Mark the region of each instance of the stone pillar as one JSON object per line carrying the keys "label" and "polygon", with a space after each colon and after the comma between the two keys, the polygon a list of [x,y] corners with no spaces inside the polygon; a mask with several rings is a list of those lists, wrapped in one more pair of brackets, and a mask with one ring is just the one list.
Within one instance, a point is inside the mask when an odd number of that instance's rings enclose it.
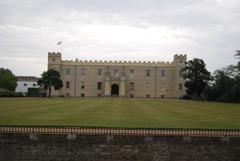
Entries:
{"label": "stone pillar", "polygon": [[105,80],[104,84],[105,82],[104,87],[105,87],[104,92],[105,97],[106,96],[110,96],[111,95],[110,90],[110,79],[111,78],[107,77],[106,76]]}
{"label": "stone pillar", "polygon": [[120,96],[121,97],[125,97],[125,79],[126,81],[125,77],[121,77],[120,82],[120,94],[119,92]]}

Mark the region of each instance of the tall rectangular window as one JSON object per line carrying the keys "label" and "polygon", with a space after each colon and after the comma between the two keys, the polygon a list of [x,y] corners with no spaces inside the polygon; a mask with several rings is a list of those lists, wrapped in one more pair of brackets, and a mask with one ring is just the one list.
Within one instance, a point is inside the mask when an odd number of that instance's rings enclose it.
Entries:
{"label": "tall rectangular window", "polygon": [[70,75],[70,69],[66,69],[66,74],[69,75]]}
{"label": "tall rectangular window", "polygon": [[130,73],[133,74],[134,73],[134,69],[130,69]]}
{"label": "tall rectangular window", "polygon": [[98,69],[98,76],[102,75],[102,69]]}
{"label": "tall rectangular window", "polygon": [[149,77],[150,77],[150,70],[147,70],[146,72],[146,76]]}
{"label": "tall rectangular window", "polygon": [[97,89],[102,89],[102,82],[98,82],[97,87]]}
{"label": "tall rectangular window", "polygon": [[165,70],[161,70],[161,77],[164,77],[165,75]]}
{"label": "tall rectangular window", "polygon": [[82,76],[85,75],[85,68],[81,68],[80,70],[82,71],[80,71]]}
{"label": "tall rectangular window", "polygon": [[70,82],[68,81],[66,81],[66,88],[70,88]]}
{"label": "tall rectangular window", "polygon": [[181,69],[179,72],[179,77],[183,77],[183,71]]}
{"label": "tall rectangular window", "polygon": [[182,89],[183,86],[181,82],[179,85],[179,90],[183,90]]}
{"label": "tall rectangular window", "polygon": [[134,90],[134,82],[130,82],[130,90]]}

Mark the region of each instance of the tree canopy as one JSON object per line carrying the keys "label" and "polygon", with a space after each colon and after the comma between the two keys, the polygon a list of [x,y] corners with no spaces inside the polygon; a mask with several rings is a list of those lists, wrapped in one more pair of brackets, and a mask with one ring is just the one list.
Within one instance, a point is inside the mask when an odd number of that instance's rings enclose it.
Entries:
{"label": "tree canopy", "polygon": [[214,72],[214,79],[213,83],[208,85],[204,91],[204,95],[207,100],[212,101],[231,102],[240,102],[240,54],[240,50],[238,50],[235,56],[239,61],[237,64],[238,65],[231,65],[225,68],[219,69]]}
{"label": "tree canopy", "polygon": [[13,73],[8,69],[0,68],[0,87],[11,91],[15,91],[15,89],[17,85],[17,79]]}
{"label": "tree canopy", "polygon": [[186,90],[187,95],[191,98],[194,99],[200,99],[200,97],[203,91],[211,79],[211,75],[209,71],[207,71],[206,66],[206,65],[202,59],[194,58],[194,59],[189,61],[186,63],[186,67],[182,70],[184,70],[184,75],[183,75],[186,80],[185,84]]}
{"label": "tree canopy", "polygon": [[61,78],[60,80],[60,76],[59,72],[53,69],[49,69],[51,70],[45,71],[43,72],[41,76],[42,77],[38,79],[38,85],[42,86],[44,88],[42,89],[48,90],[48,96],[51,97],[51,90],[53,86],[55,90],[58,90],[62,88],[63,84]]}

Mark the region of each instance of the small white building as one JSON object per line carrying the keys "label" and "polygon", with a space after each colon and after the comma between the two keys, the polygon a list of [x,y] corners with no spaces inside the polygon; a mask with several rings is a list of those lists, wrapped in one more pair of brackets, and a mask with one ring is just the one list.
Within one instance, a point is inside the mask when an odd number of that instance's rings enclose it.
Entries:
{"label": "small white building", "polygon": [[39,86],[37,84],[37,77],[29,76],[17,76],[17,86],[15,90],[15,92],[20,92],[24,95],[26,95],[28,92],[28,88],[39,88]]}

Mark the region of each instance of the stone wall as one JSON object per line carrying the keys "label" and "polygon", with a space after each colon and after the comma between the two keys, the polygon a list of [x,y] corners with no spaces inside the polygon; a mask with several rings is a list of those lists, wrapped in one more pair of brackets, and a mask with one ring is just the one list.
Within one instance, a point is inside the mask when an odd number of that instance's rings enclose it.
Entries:
{"label": "stone wall", "polygon": [[81,135],[66,135],[20,134],[0,134],[0,161],[33,161],[37,160],[48,161],[101,161],[239,161],[240,155],[240,138],[218,138],[196,137],[164,137],[130,136],[107,136],[103,135],[99,136]]}

